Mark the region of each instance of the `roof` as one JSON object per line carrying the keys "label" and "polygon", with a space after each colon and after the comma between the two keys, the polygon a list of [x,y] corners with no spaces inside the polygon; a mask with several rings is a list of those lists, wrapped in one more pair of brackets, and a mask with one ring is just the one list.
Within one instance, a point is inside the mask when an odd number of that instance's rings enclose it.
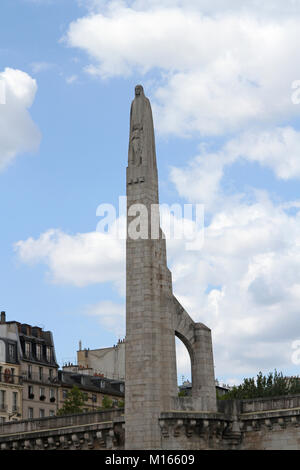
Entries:
{"label": "roof", "polygon": [[106,394],[115,395],[120,397],[124,397],[124,391],[121,391],[123,385],[124,387],[124,382],[110,379],[103,377],[99,377],[82,374],[71,372],[62,371],[58,371],[59,380],[62,386],[71,387],[75,385],[82,390],[101,393]]}

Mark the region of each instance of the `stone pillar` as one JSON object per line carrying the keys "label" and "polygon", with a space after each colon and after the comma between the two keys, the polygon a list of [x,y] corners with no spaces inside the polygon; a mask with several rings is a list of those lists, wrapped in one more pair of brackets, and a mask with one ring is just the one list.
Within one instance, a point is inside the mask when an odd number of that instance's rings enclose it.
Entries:
{"label": "stone pillar", "polygon": [[202,323],[196,323],[194,327],[194,333],[195,341],[193,346],[194,354],[194,360],[192,366],[192,396],[201,407],[201,411],[217,411],[216,392],[213,356],[211,333],[211,330]]}
{"label": "stone pillar", "polygon": [[161,433],[158,419],[161,412],[171,407],[171,398],[177,395],[175,338],[172,326],[172,290],[171,275],[166,265],[166,253],[165,242],[159,229],[157,239],[151,239],[151,207],[158,204],[158,187],[154,138],[151,109],[149,102],[142,94],[135,97],[131,111],[131,126],[127,175],[127,206],[128,214],[134,214],[134,204],[142,204],[147,211],[148,228],[146,237],[133,240],[129,225],[137,218],[133,215],[127,217],[126,278],[126,321],[125,368],[125,449],[161,449]]}
{"label": "stone pillar", "polygon": [[137,86],[135,92],[136,96],[131,105],[129,146],[127,176],[127,230],[126,253],[126,331],[125,354],[125,448],[131,450],[138,449],[162,449],[159,417],[161,412],[172,410],[178,398],[175,341],[175,331],[180,334],[193,353],[193,391],[197,411],[216,411],[216,398],[210,329],[201,324],[195,324],[173,296],[171,274],[167,266],[165,239],[159,226],[158,191],[158,182],[153,122],[150,102],[145,96],[141,86]]}

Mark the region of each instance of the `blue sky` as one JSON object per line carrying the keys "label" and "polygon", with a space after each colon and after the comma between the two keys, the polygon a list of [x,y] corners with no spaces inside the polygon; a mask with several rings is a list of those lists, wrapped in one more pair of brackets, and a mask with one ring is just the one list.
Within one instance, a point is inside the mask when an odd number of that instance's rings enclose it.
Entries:
{"label": "blue sky", "polygon": [[[89,348],[111,346],[124,334],[124,243],[96,233],[96,209],[101,202],[117,205],[119,196],[125,194],[125,171],[127,162],[129,112],[135,84],[142,83],[152,104],[156,133],[161,203],[204,203],[206,227],[204,248],[198,253],[185,252],[184,243],[169,240],[168,245],[169,265],[173,271],[174,292],[195,320],[203,322],[212,328],[217,378],[225,382],[234,382],[247,375],[276,368],[286,373],[298,374],[298,366],[292,359],[292,343],[300,338],[300,255],[299,251],[300,105],[292,96],[298,89],[292,86],[300,77],[297,46],[299,38],[300,2],[265,1],[263,7],[254,0],[220,2],[168,0],[105,1],[95,0],[2,0],[0,8],[0,81],[5,82],[6,104],[0,104],[0,209],[1,213],[0,274],[1,309],[6,310],[8,319],[40,325],[53,331],[59,362],[75,360],[79,338]],[[189,365],[182,345],[178,345],[178,374],[189,376]]]}

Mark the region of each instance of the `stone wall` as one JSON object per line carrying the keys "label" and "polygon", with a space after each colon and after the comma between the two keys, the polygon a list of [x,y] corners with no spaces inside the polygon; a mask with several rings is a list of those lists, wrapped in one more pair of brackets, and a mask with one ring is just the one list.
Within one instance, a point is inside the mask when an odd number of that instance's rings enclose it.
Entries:
{"label": "stone wall", "polygon": [[218,401],[218,413],[208,413],[188,411],[188,403],[182,403],[182,412],[174,411],[161,414],[160,423],[162,438],[162,448],[166,450],[205,450],[209,449],[216,450],[300,450],[300,395],[290,396],[236,401]]}
{"label": "stone wall", "polygon": [[26,420],[14,423],[5,423],[0,426],[0,446],[1,450],[70,450],[80,449],[84,450],[93,449],[124,449],[124,419],[123,410],[118,410],[112,410],[57,417],[49,417],[40,419]]}
{"label": "stone wall", "polygon": [[[186,399],[179,405],[183,411],[169,411],[160,414],[159,421],[161,449],[166,450],[262,450],[300,450],[300,395],[262,399],[234,401],[218,401],[218,412],[202,412],[188,411],[189,404]],[[0,446],[1,450],[20,449],[41,449],[54,450],[75,449],[120,450],[124,449],[124,417],[123,410],[109,410],[61,417],[52,417],[9,423],[5,423],[0,426]]]}

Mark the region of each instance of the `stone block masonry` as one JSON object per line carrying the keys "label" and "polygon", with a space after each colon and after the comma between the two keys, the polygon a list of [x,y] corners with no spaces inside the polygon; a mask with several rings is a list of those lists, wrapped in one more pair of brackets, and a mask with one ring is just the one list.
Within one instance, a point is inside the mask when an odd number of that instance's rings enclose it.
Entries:
{"label": "stone block masonry", "polygon": [[[125,391],[125,449],[162,449],[161,429],[159,423],[159,417],[162,412],[174,409],[177,396],[177,381],[175,339],[176,334],[184,343],[190,354],[192,366],[193,398],[198,411],[216,411],[216,401],[212,347],[210,329],[193,321],[173,296],[171,274],[167,266],[166,243],[160,227],[156,237],[151,237],[155,231],[152,224],[159,219],[159,212],[151,218],[151,209],[159,204],[155,142],[151,104],[145,96],[142,86],[138,85],[135,90],[135,97],[131,106],[127,178],[127,226],[126,275],[126,316]],[[135,204],[146,208],[147,233],[140,237],[133,237],[130,229],[137,215],[134,209]]]}

